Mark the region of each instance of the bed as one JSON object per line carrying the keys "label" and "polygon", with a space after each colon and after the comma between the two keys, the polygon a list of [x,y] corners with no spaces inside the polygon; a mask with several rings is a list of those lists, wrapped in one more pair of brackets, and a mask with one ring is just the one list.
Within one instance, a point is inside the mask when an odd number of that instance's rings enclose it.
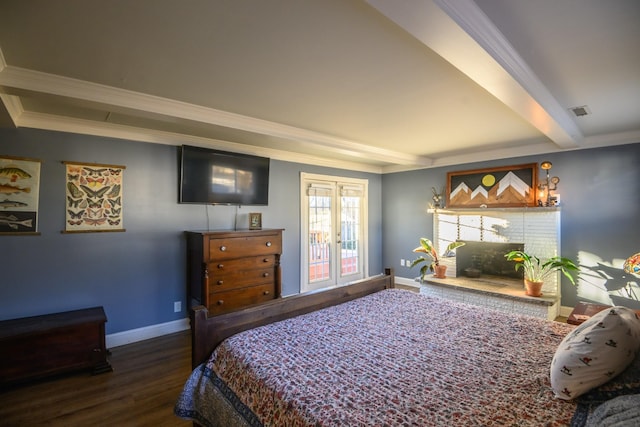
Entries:
{"label": "bed", "polygon": [[576,326],[518,315],[510,316],[495,311],[421,295],[394,287],[393,272],[387,269],[384,274],[343,287],[280,299],[222,316],[208,317],[204,307],[192,312],[193,370],[175,407],[175,415],[203,426],[358,426],[362,425],[467,426],[472,425],[555,426],[584,425],[596,405],[555,398],[550,384],[549,368],[557,348]]}

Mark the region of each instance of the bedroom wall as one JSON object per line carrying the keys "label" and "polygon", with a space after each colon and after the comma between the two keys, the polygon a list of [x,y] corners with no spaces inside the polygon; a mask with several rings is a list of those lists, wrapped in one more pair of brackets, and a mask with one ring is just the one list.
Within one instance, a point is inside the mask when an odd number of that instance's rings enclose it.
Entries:
{"label": "bedroom wall", "polygon": [[[283,295],[299,293],[300,214],[299,205],[299,173],[304,172],[369,179],[369,246],[370,274],[382,272],[381,201],[381,177],[377,175],[271,160],[270,206],[237,208],[225,206],[186,205],[178,203],[179,147],[30,129],[0,129],[0,154],[38,159],[42,161],[39,209],[39,235],[0,235],[0,320],[103,305],[108,318],[107,335],[187,318],[185,308],[185,251],[184,230],[233,229],[235,220],[246,221],[247,212],[262,212],[264,228],[284,228],[282,265],[283,277]],[[62,234],[65,218],[65,161],[125,165],[123,199],[125,232]],[[173,301],[182,301],[183,312],[173,313]]]}
{"label": "bedroom wall", "polygon": [[398,277],[412,279],[418,275],[417,269],[400,266],[400,259],[415,259],[412,249],[416,247],[420,237],[433,237],[433,216],[426,211],[432,195],[431,186],[439,190],[446,184],[446,172],[509,165],[523,164],[548,160],[553,163],[552,176],[558,176],[560,180],[557,193],[561,195],[561,239],[562,255],[578,261],[581,265],[581,280],[577,289],[565,278],[562,282],[562,306],[573,307],[579,299],[611,304],[609,292],[628,280],[621,272],[622,264],[627,257],[640,251],[640,234],[638,227],[640,210],[640,143],[612,147],[566,152],[549,155],[529,156],[497,161],[467,164],[457,167],[445,167],[382,175],[382,193],[384,197],[382,234],[383,238],[383,264],[394,267]]}

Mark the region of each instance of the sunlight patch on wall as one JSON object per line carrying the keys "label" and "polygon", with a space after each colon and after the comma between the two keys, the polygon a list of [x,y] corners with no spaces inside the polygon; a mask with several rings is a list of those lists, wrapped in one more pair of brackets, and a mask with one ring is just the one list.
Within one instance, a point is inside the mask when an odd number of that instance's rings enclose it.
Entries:
{"label": "sunlight patch on wall", "polygon": [[609,305],[621,305],[640,310],[640,295],[639,278],[623,271],[622,267],[625,260],[617,258],[607,261],[592,253],[581,250],[578,255],[578,261],[580,268],[577,293],[579,299]]}

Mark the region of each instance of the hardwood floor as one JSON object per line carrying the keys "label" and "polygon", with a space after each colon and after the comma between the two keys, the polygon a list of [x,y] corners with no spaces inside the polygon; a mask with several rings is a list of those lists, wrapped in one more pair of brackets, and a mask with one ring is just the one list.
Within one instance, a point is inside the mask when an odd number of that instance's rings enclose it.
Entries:
{"label": "hardwood floor", "polygon": [[113,372],[93,376],[88,373],[73,374],[23,385],[0,391],[0,425],[5,426],[159,426],[191,426],[190,422],[179,419],[173,413],[173,406],[190,372],[190,332],[186,331],[111,349],[109,360],[113,368]]}

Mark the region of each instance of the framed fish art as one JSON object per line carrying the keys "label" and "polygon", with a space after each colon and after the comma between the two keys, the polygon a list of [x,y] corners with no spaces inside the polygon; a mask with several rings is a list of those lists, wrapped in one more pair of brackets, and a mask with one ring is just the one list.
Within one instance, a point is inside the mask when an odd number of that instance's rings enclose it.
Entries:
{"label": "framed fish art", "polygon": [[66,174],[65,215],[65,233],[84,232],[92,232],[125,231],[123,224],[123,177],[125,166],[88,163],[65,162]]}
{"label": "framed fish art", "polygon": [[38,210],[41,160],[16,157],[0,156],[0,235],[31,234],[38,234]]}

